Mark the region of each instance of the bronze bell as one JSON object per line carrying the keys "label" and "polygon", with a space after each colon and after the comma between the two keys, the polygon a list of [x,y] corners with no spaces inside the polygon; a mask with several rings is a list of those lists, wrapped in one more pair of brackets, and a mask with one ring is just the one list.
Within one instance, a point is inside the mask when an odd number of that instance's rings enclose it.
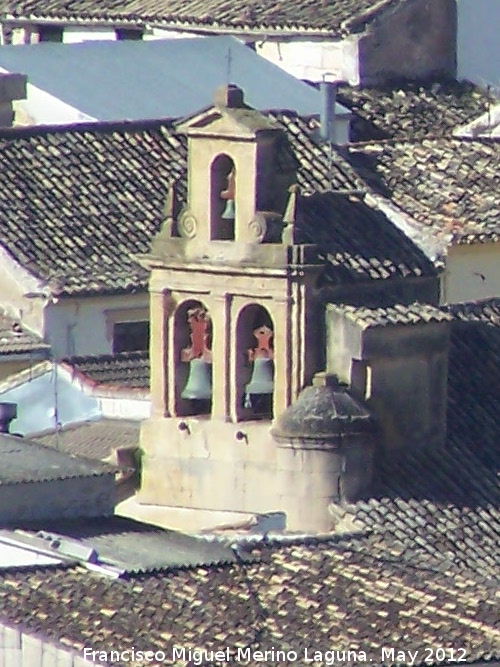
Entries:
{"label": "bronze bell", "polygon": [[181,394],[181,398],[191,400],[210,400],[212,396],[212,364],[199,358],[195,358],[190,361],[188,380]]}
{"label": "bronze bell", "polygon": [[235,207],[234,200],[229,198],[226,202],[224,210],[221,216],[223,218],[221,219],[230,220],[234,220],[235,218]]}
{"label": "bronze bell", "polygon": [[272,359],[266,358],[256,358],[253,362],[253,369],[250,381],[246,386],[245,389],[246,394],[250,395],[255,394],[272,394],[274,389],[273,372],[273,363]]}

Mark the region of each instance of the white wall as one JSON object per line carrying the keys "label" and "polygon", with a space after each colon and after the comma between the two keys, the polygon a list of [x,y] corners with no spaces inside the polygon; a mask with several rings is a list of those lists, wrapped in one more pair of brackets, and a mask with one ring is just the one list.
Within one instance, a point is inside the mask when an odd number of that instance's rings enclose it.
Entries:
{"label": "white wall", "polygon": [[494,87],[500,87],[500,2],[496,0],[458,0],[458,78],[465,78],[473,81],[478,84],[490,84]]}
{"label": "white wall", "polygon": [[27,95],[25,100],[19,100],[14,102],[14,107],[16,115],[16,125],[65,124],[95,121],[97,119],[64,102],[58,98],[43,90],[29,83],[27,84]]}
{"label": "white wall", "polygon": [[[47,298],[44,294],[48,294],[48,290],[45,284],[37,279],[17,263],[5,249],[0,246],[0,285],[1,305],[8,313],[21,320],[26,326],[39,335],[43,335],[44,308]],[[29,294],[39,296],[36,298],[27,298]]]}
{"label": "white wall", "polygon": [[10,432],[24,435],[56,428],[57,424],[64,426],[73,423],[97,419],[102,415],[98,398],[85,395],[79,387],[74,385],[65,373],[56,367],[52,372],[49,371],[15,386],[0,393],[1,401],[17,403],[17,416],[10,426]]}
{"label": "white wall", "polygon": [[0,384],[0,401],[16,403],[17,407],[17,416],[10,426],[11,433],[26,435],[55,429],[59,425],[63,427],[72,424],[97,420],[103,417],[112,419],[143,420],[149,417],[151,404],[148,390],[128,389],[124,387],[94,387],[91,381],[82,380],[81,376],[75,376],[72,368],[65,365],[53,365],[48,361],[41,365],[36,366],[34,370],[27,369],[12,379],[7,379]]}
{"label": "white wall", "polygon": [[325,77],[330,81],[346,81],[353,85],[359,85],[358,47],[358,38],[351,37],[341,41],[319,41],[297,40],[285,42],[267,40],[256,43],[256,53],[267,59],[297,78],[317,82],[322,81]]}
{"label": "white wall", "polygon": [[442,303],[453,303],[500,296],[500,242],[494,243],[478,243],[471,245],[451,246],[446,262],[446,270],[442,283],[442,292],[441,299]]}
{"label": "white wall", "polygon": [[63,33],[63,43],[78,43],[86,41],[114,40],[116,39],[115,30],[112,28],[93,28],[75,27],[65,26]]}
{"label": "white wall", "polygon": [[[100,297],[91,297],[76,299],[62,299],[55,303],[47,305],[45,313],[45,339],[52,345],[54,357],[59,358],[74,355],[84,355],[107,354],[112,352],[112,329],[109,325],[109,321],[114,317],[114,311],[145,309],[149,314],[149,298],[147,293],[142,294]],[[144,318],[131,311],[130,320],[125,314],[120,312],[117,321],[136,321]]]}

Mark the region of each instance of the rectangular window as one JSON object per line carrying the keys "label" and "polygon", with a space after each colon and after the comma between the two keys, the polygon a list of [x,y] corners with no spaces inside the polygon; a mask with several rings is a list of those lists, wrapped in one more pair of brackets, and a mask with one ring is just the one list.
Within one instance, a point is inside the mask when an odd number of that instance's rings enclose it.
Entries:
{"label": "rectangular window", "polygon": [[63,43],[63,28],[58,26],[50,25],[44,25],[38,27],[39,38],[39,42],[54,42]]}
{"label": "rectangular window", "polygon": [[149,348],[149,321],[137,321],[135,322],[119,322],[113,324],[113,353],[132,351],[147,351]]}
{"label": "rectangular window", "polygon": [[115,29],[116,40],[120,41],[127,40],[141,40],[143,36],[142,30],[132,29]]}

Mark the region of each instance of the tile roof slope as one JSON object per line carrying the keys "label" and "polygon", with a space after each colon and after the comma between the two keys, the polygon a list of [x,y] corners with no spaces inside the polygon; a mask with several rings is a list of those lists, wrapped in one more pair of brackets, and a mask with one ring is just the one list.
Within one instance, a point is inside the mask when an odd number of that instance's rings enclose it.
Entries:
{"label": "tile roof slope", "polygon": [[[425,648],[462,649],[459,655],[469,662],[497,659],[500,655],[498,612],[494,589],[464,576],[414,568],[335,544],[325,543],[256,549],[254,555],[261,556],[257,563],[179,570],[163,574],[135,576],[127,580],[110,581],[91,574],[81,568],[22,572],[7,572],[1,577],[0,600],[1,616],[11,624],[20,624],[32,632],[80,652],[86,647],[104,651],[130,649],[163,651],[167,657],[161,664],[192,665],[192,660],[173,656],[173,646],[204,650],[228,648],[233,655],[240,649],[253,651],[278,650],[297,651],[296,665],[304,664],[305,648],[311,653],[315,650],[364,651],[373,666],[394,664],[395,660],[382,653],[383,646],[404,646],[406,650],[418,651],[416,665],[441,662],[434,652],[426,653]],[[238,660],[252,667],[263,662],[251,658]],[[272,656],[265,661],[270,666],[284,663]],[[351,660],[339,656],[334,664],[352,664]],[[201,654],[201,665],[216,664]]]}
{"label": "tile roof slope", "polygon": [[30,331],[15,318],[12,317],[0,309],[0,355],[20,354],[42,352],[49,354],[50,346],[44,342],[40,336]]}
{"label": "tile roof slope", "polygon": [[498,167],[500,156],[500,143],[489,140],[462,140],[449,138],[427,139],[420,141],[384,141],[353,145],[346,148],[346,153],[362,178],[378,193],[391,198],[394,203],[418,222],[420,235],[428,234],[439,244],[452,241],[459,243],[500,240],[500,198],[498,194],[500,182]]}
{"label": "tile roof slope", "polygon": [[342,283],[371,280],[382,280],[394,278],[420,277],[435,275],[435,269],[432,263],[417,246],[393,225],[384,214],[369,206],[360,196],[348,195],[324,194],[301,198],[298,203],[298,220],[295,226],[297,240],[304,243],[313,242],[320,247],[320,256],[324,259],[326,266],[323,276],[325,282]]}
{"label": "tile roof slope", "polygon": [[167,183],[182,176],[185,163],[185,144],[173,132],[172,123],[167,121],[142,124],[94,125],[52,129],[29,128],[0,131],[0,226],[3,244],[18,261],[40,278],[47,279],[56,291],[63,294],[132,291],[146,288],[147,273],[132,258],[132,254],[147,252],[152,235],[159,229]]}
{"label": "tile roof slope", "polygon": [[15,17],[28,18],[32,17],[57,20],[89,20],[97,22],[107,22],[122,21],[137,24],[149,23],[188,25],[213,32],[227,28],[244,28],[248,30],[269,29],[296,31],[314,30],[338,37],[359,31],[386,11],[405,3],[408,0],[337,0],[319,4],[311,0],[299,2],[276,3],[269,0],[264,2],[255,0],[251,2],[240,0],[229,3],[218,0],[138,0],[74,0],[70,3],[65,0],[11,0],[7,4],[6,13]]}
{"label": "tile roof slope", "polygon": [[[0,228],[4,245],[14,258],[39,277],[48,281],[55,293],[70,295],[145,290],[149,274],[134,260],[134,255],[148,252],[151,239],[160,228],[168,185],[174,181],[180,201],[186,201],[186,138],[175,133],[174,123],[170,121],[152,121],[141,123],[93,124],[59,128],[26,128],[0,131]],[[303,195],[331,190],[363,191],[367,186],[341,154],[315,141],[319,122],[313,117],[302,117],[293,112],[281,111],[268,113],[286,132],[291,146],[283,146],[283,159],[290,159],[290,147],[298,166],[298,184]],[[385,253],[381,245],[387,245],[393,273],[428,272],[428,263],[415,247],[369,207],[358,205],[360,225],[370,215],[374,222],[374,229],[385,228],[384,243],[379,237],[378,252]],[[360,235],[351,242],[349,234],[343,234],[344,251],[353,255],[371,251]],[[376,275],[376,262],[389,259],[385,256],[377,257],[371,271]]]}
{"label": "tile roof slope", "polygon": [[108,458],[116,448],[138,447],[140,432],[140,422],[121,419],[107,419],[103,418],[98,421],[90,421],[66,426],[56,432],[32,433],[28,437],[44,445],[79,456],[100,460]]}
{"label": "tile roof slope", "polygon": [[63,359],[62,363],[67,364],[77,372],[89,378],[99,385],[118,385],[122,387],[142,389],[149,388],[150,377],[149,356],[148,351],[135,351],[98,355],[74,356]]}
{"label": "tile roof slope", "polygon": [[430,567],[453,569],[458,572],[466,571],[477,578],[500,582],[500,483],[500,302],[499,298],[470,303],[442,307],[446,315],[452,315],[448,377],[448,436],[446,448],[442,451],[411,453],[386,460],[381,467],[377,489],[369,501],[357,503],[352,509],[358,527],[374,531],[370,539],[379,553],[394,548],[398,560]]}
{"label": "tile roof slope", "polygon": [[351,137],[353,141],[367,141],[373,139],[391,139],[408,140],[426,137],[451,137],[454,129],[478,117],[499,101],[490,93],[469,81],[444,80],[442,81],[416,82],[409,81],[399,82],[379,88],[340,86],[338,93],[338,101],[356,113],[351,124]]}
{"label": "tile roof slope", "polygon": [[445,308],[456,318],[451,331],[451,347],[448,391],[450,408],[449,412],[448,427],[451,438],[455,441],[465,442],[487,467],[500,472],[500,298],[493,298],[475,302],[450,305]]}
{"label": "tile roof slope", "polygon": [[401,304],[396,304],[374,308],[344,304],[328,304],[326,309],[343,314],[347,319],[364,329],[377,326],[406,325],[418,324],[432,322],[443,322],[452,320],[452,316],[431,304],[415,302],[409,305]]}
{"label": "tile roof slope", "polygon": [[0,456],[2,463],[0,470],[0,484],[5,485],[86,477],[90,477],[112,474],[117,470],[110,465],[97,461],[92,461],[64,453],[30,440],[0,433]]}
{"label": "tile roof slope", "polygon": [[129,518],[114,515],[110,517],[101,517],[88,519],[75,519],[49,520],[20,524],[17,529],[35,536],[40,531],[46,534],[77,541],[96,550],[99,562],[106,562],[129,574],[134,574],[203,565],[207,566],[234,563],[239,559],[233,548],[218,541],[211,541],[192,535],[139,522]]}

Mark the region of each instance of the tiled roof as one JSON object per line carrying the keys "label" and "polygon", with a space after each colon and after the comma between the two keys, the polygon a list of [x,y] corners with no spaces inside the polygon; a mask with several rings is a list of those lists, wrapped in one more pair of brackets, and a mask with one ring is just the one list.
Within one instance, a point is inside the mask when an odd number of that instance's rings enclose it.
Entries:
{"label": "tiled roof", "polygon": [[50,346],[44,342],[38,335],[28,330],[16,319],[11,317],[4,312],[0,311],[0,355],[25,354],[30,354],[41,353],[45,356],[49,354]]}
{"label": "tiled roof", "polygon": [[[113,582],[96,576],[79,567],[58,570],[5,572],[0,590],[1,615],[11,624],[27,626],[29,630],[81,652],[84,647],[105,651],[130,649],[164,651],[162,664],[184,666],[195,664],[187,649],[215,650],[227,648],[235,662],[252,666],[263,663],[253,651],[294,651],[298,654],[292,664],[305,665],[315,651],[340,651],[332,656],[338,666],[366,661],[346,657],[341,651],[365,651],[367,665],[410,664],[409,658],[396,660],[381,650],[386,646],[418,651],[416,665],[441,663],[442,654],[436,657],[435,648],[460,649],[460,657],[469,662],[499,658],[497,591],[485,581],[479,582],[465,575],[404,564],[395,557],[386,559],[362,542],[365,551],[350,548],[350,543],[312,543],[256,548],[253,553],[260,559],[257,563],[180,570],[164,574],[138,576]],[[265,665],[286,664],[269,652]],[[222,664],[201,653],[201,665]],[[187,648],[184,658],[173,653],[174,646]],[[138,660],[134,665],[146,665],[145,660]],[[313,664],[326,664],[324,658]],[[238,655],[238,649],[250,651]]]}
{"label": "tiled roof", "polygon": [[298,169],[297,180],[301,194],[311,194],[316,192],[366,190],[366,184],[344,156],[335,149],[331,150],[328,144],[319,140],[320,123],[316,116],[301,116],[291,111],[273,111],[268,113],[286,131],[289,147],[283,147],[284,157],[289,159],[290,148],[297,162]]}
{"label": "tiled roof", "polygon": [[366,329],[372,327],[381,327],[395,325],[409,325],[433,322],[440,322],[451,321],[452,317],[448,313],[444,312],[439,308],[430,304],[416,302],[409,305],[397,304],[385,307],[371,308],[340,304],[328,304],[327,309],[344,315],[347,319],[356,324],[362,329]]}
{"label": "tiled roof", "polygon": [[391,198],[398,207],[413,217],[418,225],[418,237],[433,239],[438,249],[452,242],[496,241],[500,239],[500,206],[498,165],[500,158],[500,143],[486,140],[465,140],[440,138],[417,141],[388,141],[354,145],[346,149],[357,165],[360,173],[378,193]]}
{"label": "tiled roof", "polygon": [[450,312],[457,321],[480,323],[491,326],[500,327],[500,297],[494,297],[475,301],[451,304],[443,308]]}
{"label": "tiled roof", "polygon": [[369,206],[361,197],[352,195],[321,194],[299,199],[299,221],[296,225],[298,240],[306,243],[313,242],[318,244],[321,256],[326,262],[325,279],[335,284],[371,280],[431,276],[435,274],[433,264],[416,245],[392,224],[383,213]]}
{"label": "tiled roof", "polygon": [[376,542],[378,552],[394,549],[398,560],[422,566],[452,569],[482,579],[496,580],[498,586],[500,574],[500,488],[498,474],[500,465],[500,299],[491,299],[483,301],[442,307],[443,314],[452,315],[448,377],[447,443],[444,450],[413,452],[404,455],[386,457],[379,469],[377,486],[369,501],[356,503],[350,510],[358,529],[373,531],[370,539]]}
{"label": "tiled roof", "polygon": [[2,243],[19,262],[39,277],[48,280],[55,292],[64,294],[138,290],[146,287],[147,274],[132,258],[132,254],[147,252],[152,235],[159,229],[167,183],[180,177],[184,170],[185,156],[184,142],[173,135],[171,122],[154,122],[145,124],[93,125],[80,127],[49,129],[29,128],[0,131],[0,225]]}
{"label": "tiled roof", "polygon": [[64,453],[30,440],[5,434],[0,434],[0,454],[2,465],[0,471],[0,485],[38,482],[114,474],[115,469],[108,465],[97,461],[92,461]]}
{"label": "tiled roof", "polygon": [[478,117],[497,102],[491,94],[472,83],[465,81],[450,80],[430,82],[404,82],[377,88],[360,88],[341,86],[338,93],[338,101],[356,113],[351,123],[351,140],[360,141],[375,139],[391,139],[407,140],[426,137],[451,137],[453,132],[457,127]]}
{"label": "tiled roof", "polygon": [[230,546],[218,541],[211,541],[198,537],[136,521],[131,519],[115,515],[110,517],[100,517],[89,519],[69,519],[23,522],[11,533],[13,538],[20,529],[26,535],[35,537],[41,530],[47,539],[50,535],[64,540],[74,541],[83,546],[94,549],[97,553],[97,561],[117,568],[122,576],[126,574],[134,574],[198,566],[210,566],[234,563],[238,560],[238,555]]}
{"label": "tiled roof", "polygon": [[500,298],[495,298],[469,303],[456,304],[446,307],[455,319],[451,331],[451,344],[449,376],[449,410],[448,429],[452,440],[465,443],[479,456],[486,466],[494,470],[500,470]]}
{"label": "tiled roof", "polygon": [[137,388],[141,389],[149,388],[150,375],[149,370],[149,356],[147,351],[136,351],[111,354],[80,356],[74,356],[63,359],[62,363],[68,365],[78,373],[87,377],[99,385],[115,385],[133,389]]}
{"label": "tiled roof", "polygon": [[[298,651],[297,664],[305,664],[304,651],[363,650],[373,665],[409,664],[409,657],[398,659],[382,652],[382,647],[399,647],[418,652],[414,665],[452,663],[451,653],[435,654],[435,648],[458,651],[466,663],[500,660],[499,589],[500,489],[498,483],[500,428],[498,395],[493,386],[500,374],[498,343],[500,306],[497,299],[482,302],[442,308],[455,318],[451,325],[449,436],[446,449],[387,456],[380,467],[376,487],[370,499],[337,509],[339,535],[323,538],[267,535],[260,544],[246,538],[239,543],[238,551],[253,556],[254,561],[198,568],[172,568],[169,572],[133,575],[118,581],[100,578],[79,567],[6,572],[1,576],[0,605],[2,619],[79,651],[86,647],[109,652],[109,648],[166,651],[165,664],[188,665],[191,658],[173,658],[173,645],[195,649],[229,649],[233,655],[240,649]],[[334,655],[336,665],[365,661]],[[280,663],[271,656],[265,664]],[[244,664],[259,664],[254,658]],[[203,664],[214,664],[207,657]]]}
{"label": "tiled roof", "polygon": [[140,422],[121,419],[107,419],[103,418],[98,421],[90,421],[67,426],[59,430],[29,435],[29,437],[47,446],[72,454],[92,459],[102,460],[110,456],[115,449],[137,447],[139,443],[140,427]]}
{"label": "tiled roof", "polygon": [[[123,292],[146,289],[147,273],[134,259],[134,255],[148,252],[151,239],[159,229],[169,184],[175,181],[178,198],[183,202],[186,195],[186,154],[185,137],[175,134],[173,124],[167,120],[141,123],[96,124],[59,128],[28,128],[0,131],[0,226],[3,244],[16,260],[40,278],[48,281],[54,293],[65,295]],[[377,268],[377,262],[388,262],[387,271],[393,275],[424,274],[429,271],[428,263],[415,247],[392,227],[383,216],[367,206],[354,203],[349,211],[346,199],[339,206],[356,220],[352,223],[359,233],[342,235],[342,247],[337,239],[332,244],[337,257],[360,257],[359,266],[364,262],[365,268],[346,269],[343,273],[371,278],[385,275],[385,269]],[[285,129],[292,150],[298,163],[298,183],[302,195],[331,190],[364,192],[366,185],[341,154],[316,141],[318,121],[311,117],[301,117],[291,112],[272,112],[271,116]],[[320,216],[330,215],[325,208],[312,202],[307,206]],[[362,224],[373,226],[369,242],[363,242]],[[283,155],[289,159],[290,149],[283,146]]]}
{"label": "tiled roof", "polygon": [[74,0],[70,3],[65,0],[10,0],[6,13],[11,16],[25,18],[39,18],[73,22],[83,21],[104,22],[128,22],[138,25],[146,23],[191,26],[211,33],[226,29],[267,30],[280,30],[294,32],[300,30],[320,31],[336,37],[359,31],[386,11],[405,3],[406,0],[336,0],[332,3],[319,4],[310,0],[306,2],[278,3],[253,1],[249,3],[242,0],[226,4],[220,0],[207,0],[202,3],[192,0],[185,1],[181,0]]}

